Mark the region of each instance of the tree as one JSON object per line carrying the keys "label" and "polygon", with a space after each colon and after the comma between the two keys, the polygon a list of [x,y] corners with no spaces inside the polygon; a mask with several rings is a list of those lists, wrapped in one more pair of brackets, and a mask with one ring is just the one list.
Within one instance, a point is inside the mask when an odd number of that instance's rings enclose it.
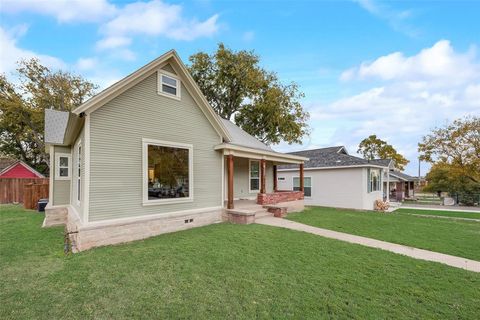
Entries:
{"label": "tree", "polygon": [[81,77],[62,71],[52,71],[43,65],[36,59],[18,61],[18,84],[11,83],[4,74],[0,76],[0,153],[23,161],[43,173],[48,172],[49,166],[48,156],[45,151],[44,136],[44,110],[51,108],[64,111],[70,111],[84,102],[88,97],[92,96],[97,87]]}
{"label": "tree", "polygon": [[423,137],[422,142],[418,144],[418,149],[421,155],[419,159],[432,163],[440,163],[449,164],[459,169],[463,170],[466,175],[478,181],[480,178],[480,117],[469,116],[462,119],[456,119],[451,123],[442,128],[434,128],[431,133]]}
{"label": "tree", "polygon": [[259,57],[251,51],[243,51],[234,52],[220,43],[216,52],[212,55],[202,52],[197,53],[189,57],[190,64],[189,69],[193,77],[201,89],[207,100],[217,113],[224,119],[232,120],[245,131],[267,144],[278,143],[283,140],[289,143],[301,143],[301,138],[309,133],[309,128],[307,122],[309,115],[302,107],[299,101],[304,95],[295,83],[285,85],[281,83],[275,73],[267,71],[259,66]]}
{"label": "tree", "polygon": [[427,177],[428,183],[427,190],[432,191],[437,188],[435,191],[446,191],[452,194],[458,195],[460,202],[467,204],[473,204],[480,196],[480,117],[469,116],[462,119],[457,119],[441,128],[434,128],[431,133],[423,137],[422,142],[418,144],[418,149],[420,153],[420,159],[432,163],[432,167]]}
{"label": "tree", "polygon": [[363,139],[360,143],[358,147],[357,153],[360,153],[364,158],[368,160],[379,159],[392,159],[395,163],[395,167],[399,170],[404,170],[405,166],[410,162],[396,151],[394,147],[386,142],[380,139],[375,135],[371,135],[367,138]]}

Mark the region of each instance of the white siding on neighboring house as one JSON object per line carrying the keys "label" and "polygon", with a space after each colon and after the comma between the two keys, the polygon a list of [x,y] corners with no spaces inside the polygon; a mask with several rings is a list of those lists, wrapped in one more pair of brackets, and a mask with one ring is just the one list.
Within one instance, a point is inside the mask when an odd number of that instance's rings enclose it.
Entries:
{"label": "white siding on neighboring house", "polygon": [[[89,221],[95,221],[181,211],[185,210],[218,207],[222,206],[222,163],[223,155],[219,152],[214,151],[214,146],[221,143],[221,139],[182,83],[180,101],[157,94],[157,72],[90,114],[90,173],[90,194]],[[193,145],[193,202],[162,204],[150,206],[142,206],[142,180],[144,173],[142,169],[142,138],[173,142]]]}

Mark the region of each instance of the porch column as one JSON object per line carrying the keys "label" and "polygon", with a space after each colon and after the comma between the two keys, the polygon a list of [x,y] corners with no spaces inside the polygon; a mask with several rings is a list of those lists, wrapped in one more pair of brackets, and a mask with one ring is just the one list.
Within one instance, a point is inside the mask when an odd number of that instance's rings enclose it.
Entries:
{"label": "porch column", "polygon": [[304,165],[302,162],[300,165],[300,191],[304,192]]}
{"label": "porch column", "polygon": [[278,187],[277,186],[277,165],[274,165],[273,168],[273,191],[276,192],[277,192]]}
{"label": "porch column", "polygon": [[228,184],[227,189],[228,187],[227,205],[227,209],[232,209],[234,208],[233,199],[234,190],[233,189],[233,181],[234,169],[233,154],[232,156],[231,154],[227,156],[228,180]]}
{"label": "porch column", "polygon": [[265,184],[266,178],[266,161],[263,159],[261,159],[260,162],[260,174],[261,180],[260,193],[262,194],[266,193],[266,188]]}
{"label": "porch column", "polygon": [[389,176],[389,172],[388,169],[386,173],[387,175],[387,186],[386,197],[386,201],[389,202],[390,200],[390,183]]}

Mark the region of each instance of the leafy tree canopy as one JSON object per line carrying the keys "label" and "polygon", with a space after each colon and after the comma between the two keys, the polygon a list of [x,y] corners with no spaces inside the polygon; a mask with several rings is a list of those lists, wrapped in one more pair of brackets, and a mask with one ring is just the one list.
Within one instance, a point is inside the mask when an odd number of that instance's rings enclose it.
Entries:
{"label": "leafy tree canopy", "polygon": [[404,170],[405,166],[410,162],[396,151],[394,147],[386,142],[380,139],[375,135],[370,135],[369,137],[362,140],[359,145],[357,152],[361,154],[364,158],[369,160],[378,159],[393,159],[395,163],[395,167],[400,170]]}
{"label": "leafy tree canopy", "polygon": [[427,191],[446,191],[452,194],[460,194],[460,201],[466,204],[473,204],[474,201],[479,201],[480,193],[480,118],[472,116],[461,119],[457,119],[441,128],[436,128],[429,134],[424,137],[419,145],[420,158],[433,164],[431,169],[427,176],[428,185],[424,189]]}
{"label": "leafy tree canopy", "polygon": [[61,71],[52,71],[43,65],[36,59],[18,61],[17,75],[18,83],[10,82],[5,75],[0,75],[0,154],[22,160],[42,173],[47,173],[49,165],[48,156],[45,151],[44,138],[44,110],[51,108],[64,111],[69,111],[83,103],[86,99],[94,94],[96,86],[79,76]]}
{"label": "leafy tree canopy", "polygon": [[232,120],[245,131],[267,144],[278,143],[283,140],[289,143],[300,143],[303,136],[309,134],[307,122],[309,115],[301,106],[300,101],[304,96],[295,83],[285,85],[280,82],[276,74],[261,68],[259,56],[250,51],[243,50],[235,52],[220,43],[216,52],[210,55],[203,52],[196,53],[189,58],[190,63],[189,70],[210,104],[222,118]]}
{"label": "leafy tree canopy", "polygon": [[459,169],[463,170],[466,175],[478,181],[480,180],[480,117],[474,117],[472,116],[461,119],[457,119],[441,128],[434,128],[431,133],[423,137],[422,142],[418,144],[418,149],[421,155],[420,158],[425,161],[432,163],[438,163],[449,164]]}

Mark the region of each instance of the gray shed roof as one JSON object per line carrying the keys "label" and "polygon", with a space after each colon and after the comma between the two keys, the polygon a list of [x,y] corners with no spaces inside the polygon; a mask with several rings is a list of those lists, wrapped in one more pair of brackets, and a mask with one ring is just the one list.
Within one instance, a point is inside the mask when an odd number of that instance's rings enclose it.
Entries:
{"label": "gray shed roof", "polygon": [[225,119],[221,119],[221,120],[229,133],[232,139],[229,143],[232,144],[245,147],[262,150],[274,152],[271,148],[246,132],[232,122]]}
{"label": "gray shed roof", "polygon": [[390,171],[390,175],[396,177],[397,177],[403,180],[408,181],[415,181],[418,179],[414,177],[413,177],[402,172],[396,171]]}
{"label": "gray shed roof", "polygon": [[[334,146],[336,147],[331,147],[309,150],[299,151],[289,153],[292,154],[297,155],[309,158],[310,160],[305,162],[304,168],[312,168],[341,167],[364,165],[366,166],[371,165],[376,165],[369,162],[369,161],[359,157],[353,156],[348,154],[344,146]],[[278,169],[285,169],[296,168],[296,166],[288,165],[281,165]]]}

